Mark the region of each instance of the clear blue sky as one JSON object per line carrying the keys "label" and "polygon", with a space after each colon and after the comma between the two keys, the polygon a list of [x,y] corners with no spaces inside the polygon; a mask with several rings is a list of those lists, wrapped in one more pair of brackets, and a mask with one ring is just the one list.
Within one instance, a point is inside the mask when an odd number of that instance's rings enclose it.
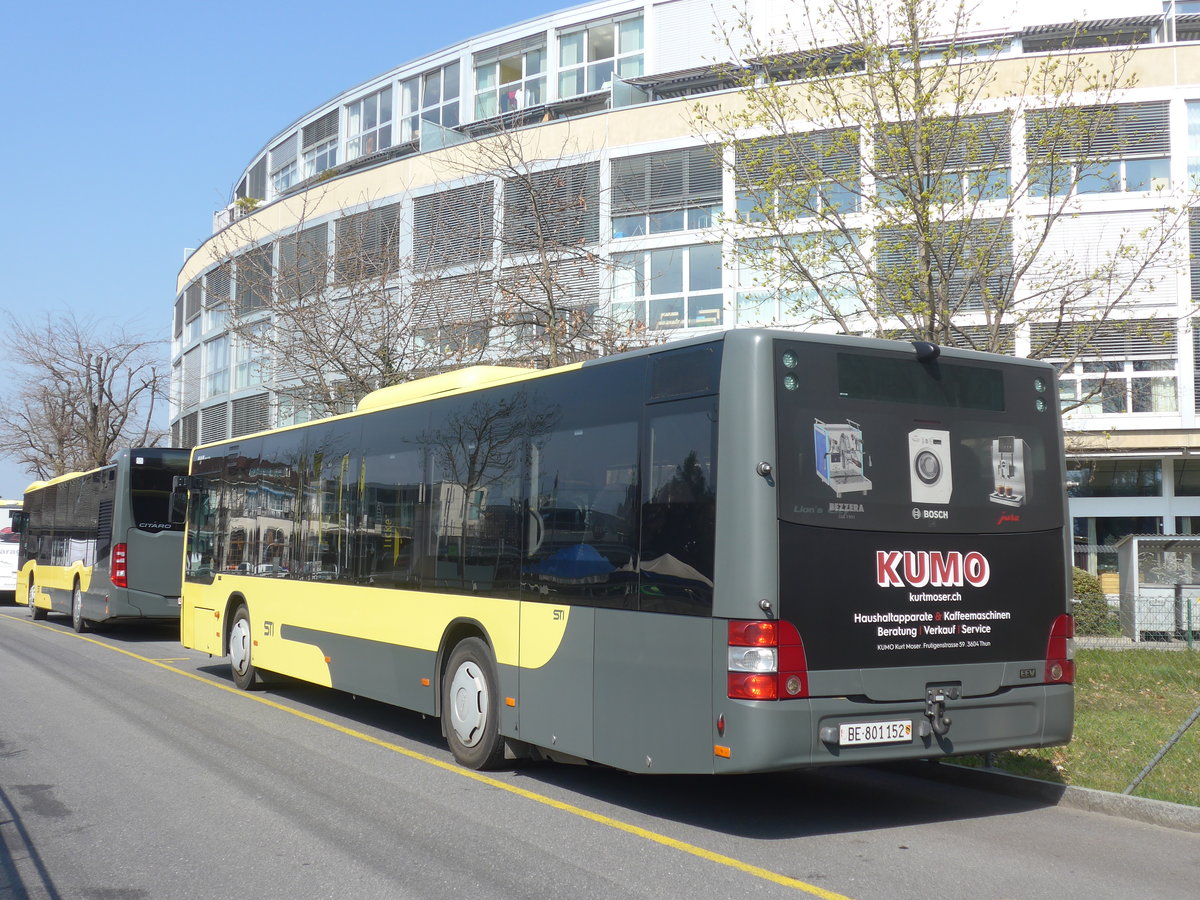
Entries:
{"label": "clear blue sky", "polygon": [[[186,248],[198,246],[211,232],[211,213],[227,203],[233,183],[259,147],[294,119],[338,93],[412,59],[476,35],[577,4],[571,0],[444,0],[428,3],[364,1],[343,5],[307,0],[262,4],[216,0],[204,3],[114,2],[17,3],[4,15],[4,48],[0,58],[0,84],[5,124],[0,141],[3,205],[0,217],[0,308],[25,320],[68,308],[139,335],[169,338],[175,281]],[[0,497],[19,496],[30,479],[13,464],[0,458]]]}

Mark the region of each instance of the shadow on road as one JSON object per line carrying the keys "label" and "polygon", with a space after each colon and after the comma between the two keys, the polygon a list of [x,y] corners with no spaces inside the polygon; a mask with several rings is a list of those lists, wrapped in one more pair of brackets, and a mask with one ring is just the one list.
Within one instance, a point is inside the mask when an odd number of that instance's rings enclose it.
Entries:
{"label": "shadow on road", "polygon": [[26,829],[20,814],[11,801],[7,792],[0,787],[0,896],[8,900],[26,900],[32,896],[56,900],[61,897]]}
{"label": "shadow on road", "polygon": [[[595,765],[577,766],[519,760],[490,775],[571,804],[580,794],[615,808],[609,812],[619,817],[631,812],[744,838],[779,840],[1012,814],[1053,805],[1041,800],[996,794],[937,779],[934,764],[918,763],[880,767],[847,766],[755,775],[709,776],[639,775]],[[435,758],[452,763],[438,720],[396,707],[287,678],[273,676],[263,695],[384,740],[406,745]],[[198,670],[231,685],[228,663],[215,662]]]}

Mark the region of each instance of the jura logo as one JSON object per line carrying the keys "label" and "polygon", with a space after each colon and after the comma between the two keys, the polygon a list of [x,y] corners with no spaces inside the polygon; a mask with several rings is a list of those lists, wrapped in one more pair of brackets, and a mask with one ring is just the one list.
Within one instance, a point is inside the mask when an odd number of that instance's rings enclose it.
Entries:
{"label": "jura logo", "polygon": [[881,587],[962,587],[965,583],[978,588],[986,585],[990,577],[990,565],[984,555],[976,551],[967,552],[951,551],[944,553],[936,551],[893,551],[876,551],[877,584]]}

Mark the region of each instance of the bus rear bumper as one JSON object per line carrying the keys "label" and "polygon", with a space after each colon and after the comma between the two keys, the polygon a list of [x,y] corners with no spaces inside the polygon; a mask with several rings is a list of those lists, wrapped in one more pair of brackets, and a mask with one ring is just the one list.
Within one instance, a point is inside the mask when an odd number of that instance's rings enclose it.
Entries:
{"label": "bus rear bumper", "polygon": [[[922,700],[884,703],[846,698],[814,698],[790,701],[731,701],[724,710],[725,734],[716,739],[729,756],[716,755],[714,772],[731,773],[939,758],[1012,749],[1066,744],[1073,731],[1073,689],[1071,685],[1038,685],[1012,689],[984,697],[968,697],[946,703],[945,714],[950,723],[944,735],[936,734]],[[911,726],[911,736],[902,740],[884,740],[887,731],[896,732],[896,723]],[[871,725],[869,729],[843,729],[843,725]]]}
{"label": "bus rear bumper", "polygon": [[109,592],[100,607],[104,614],[97,617],[96,621],[104,622],[131,621],[178,621],[180,617],[180,602],[178,597],[165,597],[157,594],[130,589],[122,590],[117,589]]}

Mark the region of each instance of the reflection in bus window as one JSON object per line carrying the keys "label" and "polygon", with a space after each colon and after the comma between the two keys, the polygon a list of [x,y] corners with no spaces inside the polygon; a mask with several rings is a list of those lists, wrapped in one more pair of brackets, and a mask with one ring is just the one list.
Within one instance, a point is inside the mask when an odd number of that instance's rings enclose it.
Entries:
{"label": "reflection in bus window", "polygon": [[707,398],[695,401],[685,401],[657,408],[657,414],[649,423],[650,466],[642,515],[641,574],[641,609],[702,615],[711,611],[714,563],[715,504],[715,450],[716,400]]}
{"label": "reflection in bus window", "polygon": [[575,602],[616,607],[631,606],[636,585],[637,491],[637,422],[631,421],[617,424],[563,429],[552,432],[531,448],[530,479],[534,487],[529,527],[529,542],[523,573],[524,584],[537,596],[553,599],[559,595],[569,595]]}

